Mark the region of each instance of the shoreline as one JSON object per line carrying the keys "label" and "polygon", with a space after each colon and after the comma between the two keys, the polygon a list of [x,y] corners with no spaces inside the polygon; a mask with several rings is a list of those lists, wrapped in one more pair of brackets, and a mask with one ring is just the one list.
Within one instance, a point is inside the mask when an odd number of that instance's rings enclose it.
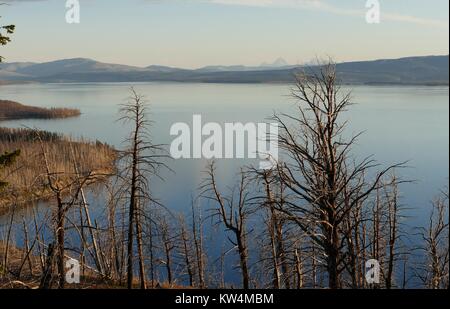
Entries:
{"label": "shoreline", "polygon": [[19,103],[15,101],[8,100],[4,100],[0,99],[0,121],[18,120],[31,119],[43,119],[47,120],[52,119],[64,119],[68,118],[77,117],[81,115],[81,110],[74,108],[60,108],[52,107],[48,108],[32,106]]}
{"label": "shoreline", "polygon": [[[116,168],[117,152],[112,146],[98,142],[78,140],[73,140],[61,134],[44,131],[36,131],[28,129],[10,129],[0,127],[0,144],[1,152],[20,150],[20,154],[12,165],[0,169],[0,179],[8,184],[0,193],[0,216],[5,214],[12,205],[22,205],[49,199],[54,194],[48,186],[46,178],[46,169],[42,157],[42,146],[48,157],[50,170],[57,176],[53,176],[63,191],[68,190],[78,181],[79,177],[87,177],[86,187],[101,182],[114,172]],[[36,140],[36,134],[39,134],[42,145]]]}

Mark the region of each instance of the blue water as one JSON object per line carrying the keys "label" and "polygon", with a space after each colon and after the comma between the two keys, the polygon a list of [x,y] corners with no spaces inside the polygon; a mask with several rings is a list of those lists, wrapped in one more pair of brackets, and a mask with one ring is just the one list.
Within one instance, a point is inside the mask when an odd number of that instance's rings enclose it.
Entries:
{"label": "blue water", "polygon": [[[354,104],[343,118],[349,120],[348,135],[364,131],[352,153],[357,160],[373,154],[381,167],[408,160],[408,168],[397,172],[399,176],[416,182],[401,186],[402,202],[408,209],[408,226],[425,225],[431,201],[442,189],[448,186],[449,168],[449,87],[433,87],[355,86],[343,88],[344,92],[352,90]],[[155,143],[169,144],[172,140],[169,134],[170,126],[176,122],[191,123],[193,114],[201,114],[204,122],[264,122],[275,112],[295,113],[295,101],[289,96],[290,88],[286,85],[262,85],[151,83],[132,84],[140,94],[145,94],[151,105],[151,118],[154,122],[151,132]],[[14,85],[0,86],[0,98],[17,101],[29,105],[48,107],[75,107],[81,109],[82,115],[77,118],[58,120],[25,120],[0,122],[0,126],[11,127],[34,127],[45,130],[60,132],[73,136],[100,140],[120,148],[124,146],[122,142],[127,136],[129,129],[117,120],[119,104],[126,102],[131,84],[100,83],[96,84],[56,84]],[[204,176],[207,160],[174,160],[169,163],[173,172],[162,171],[164,181],[154,180],[152,184],[152,192],[165,206],[174,211],[190,211],[190,196],[195,194]],[[235,184],[235,174],[242,165],[255,162],[235,159],[219,161],[219,178],[223,186]],[[102,204],[102,197],[91,196],[92,204]],[[94,210],[94,216],[103,213],[101,209]],[[47,209],[44,202],[39,209]],[[0,219],[1,224],[6,219]]]}

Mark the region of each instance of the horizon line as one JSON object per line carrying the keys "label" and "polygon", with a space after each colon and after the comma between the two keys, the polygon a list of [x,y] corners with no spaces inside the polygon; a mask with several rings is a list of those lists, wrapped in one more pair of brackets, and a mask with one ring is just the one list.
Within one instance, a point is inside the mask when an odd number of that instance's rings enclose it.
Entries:
{"label": "horizon line", "polygon": [[[270,70],[270,66],[274,64],[274,62],[270,63],[263,63],[259,65],[234,64],[230,65],[218,64],[211,64],[193,68],[189,68],[167,65],[151,64],[146,66],[142,66],[126,64],[117,62],[109,62],[87,57],[71,57],[69,58],[60,58],[58,59],[40,62],[30,61],[6,61],[0,62],[0,64],[31,63],[34,65],[41,64],[51,63],[60,61],[77,60],[87,60],[105,64],[127,66],[135,68],[144,69],[148,68],[152,66],[157,66],[175,69],[190,70],[197,70],[210,67],[214,67],[218,66],[225,67],[239,67],[256,68],[260,67],[262,68],[266,67]],[[405,56],[388,58],[388,57],[381,58],[377,58],[361,60],[355,60],[335,61],[336,64],[350,63],[357,62],[366,62],[388,60],[398,60],[411,58],[434,57],[439,57],[450,56],[450,53],[444,54],[430,54],[417,56]],[[307,63],[299,64],[301,63],[293,64],[287,63],[286,65],[276,66],[271,67],[274,68],[281,68],[286,67],[316,65],[325,57],[317,57],[316,61],[315,59],[316,64]],[[278,57],[275,61],[279,59],[283,59],[283,57]]]}

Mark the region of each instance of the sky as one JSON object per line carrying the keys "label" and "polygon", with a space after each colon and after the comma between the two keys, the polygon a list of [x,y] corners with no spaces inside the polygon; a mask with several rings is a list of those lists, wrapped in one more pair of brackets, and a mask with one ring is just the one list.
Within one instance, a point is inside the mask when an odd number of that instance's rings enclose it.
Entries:
{"label": "sky", "polygon": [[61,59],[83,57],[105,62],[139,66],[160,65],[188,68],[196,68],[208,65],[259,65],[264,62],[271,62],[281,57],[291,64],[302,64],[317,58],[332,57],[336,62],[427,55],[443,55],[449,53],[449,0],[379,0],[381,16],[380,24],[370,24],[366,22],[367,0],[80,0],[80,24],[67,24],[66,19],[66,0],[0,0],[8,5],[0,5],[0,24],[15,24],[17,29],[10,44],[0,49],[7,62],[22,61],[43,62]]}

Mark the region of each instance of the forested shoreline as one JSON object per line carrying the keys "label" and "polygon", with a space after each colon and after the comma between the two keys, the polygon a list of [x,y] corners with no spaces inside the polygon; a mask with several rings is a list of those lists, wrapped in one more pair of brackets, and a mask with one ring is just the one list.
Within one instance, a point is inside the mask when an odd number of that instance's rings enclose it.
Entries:
{"label": "forested shoreline", "polygon": [[0,100],[0,121],[5,120],[32,119],[56,119],[74,117],[78,116],[81,114],[80,110],[71,108],[44,108],[24,105],[13,101],[4,100]]}
{"label": "forested shoreline", "polygon": [[73,140],[56,133],[29,129],[14,129],[0,128],[0,146],[2,158],[1,163],[0,178],[3,188],[0,192],[0,214],[4,214],[13,205],[18,208],[36,201],[45,200],[53,196],[51,189],[43,182],[42,177],[47,167],[41,164],[44,151],[50,163],[48,167],[55,170],[62,175],[60,180],[63,186],[68,186],[77,170],[78,169],[90,174],[88,184],[103,180],[109,175],[114,173],[115,168],[116,152],[111,146],[102,143],[83,140]]}

